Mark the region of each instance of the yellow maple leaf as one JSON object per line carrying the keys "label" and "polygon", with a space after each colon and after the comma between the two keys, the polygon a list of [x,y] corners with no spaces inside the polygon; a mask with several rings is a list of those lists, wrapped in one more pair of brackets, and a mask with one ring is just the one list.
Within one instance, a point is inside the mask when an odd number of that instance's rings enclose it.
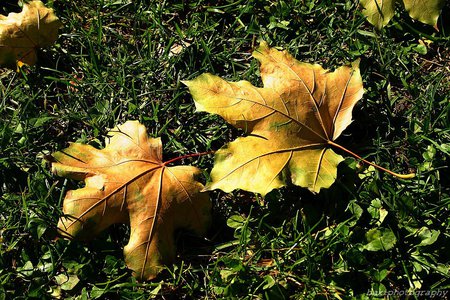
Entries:
{"label": "yellow maple leaf", "polygon": [[56,41],[59,27],[63,26],[54,13],[52,9],[48,8],[40,1],[33,1],[27,4],[24,4],[22,12],[18,13],[10,13],[8,16],[0,15],[0,65],[11,67],[15,66],[16,64],[20,66],[24,64],[31,65],[35,65],[37,58],[36,49],[50,46]]}
{"label": "yellow maple leaf", "polygon": [[244,129],[249,135],[237,139],[221,149],[216,153],[215,164],[211,174],[211,183],[207,185],[207,189],[221,189],[228,192],[237,188],[258,193],[264,195],[272,190],[290,183],[304,187],[316,192],[331,185],[337,176],[337,165],[344,159],[329,147],[333,142],[351,122],[352,109],[363,93],[362,81],[357,63],[339,68],[333,72],[323,69],[320,65],[304,63],[295,60],[289,53],[268,47],[263,41],[253,54],[261,63],[261,75],[264,87],[258,88],[246,81],[229,82],[210,74],[204,74],[193,80],[184,82],[189,88],[198,111],[205,111],[217,114],[236,127]]}
{"label": "yellow maple leaf", "polygon": [[173,262],[175,255],[174,231],[180,228],[190,229],[199,234],[204,233],[210,220],[211,205],[207,193],[201,191],[204,186],[195,179],[201,170],[191,166],[182,166],[168,167],[162,161],[162,147],[160,138],[148,138],[145,127],[136,121],[129,121],[110,131],[109,141],[104,149],[99,150],[89,145],[74,143],[64,150],[52,155],[52,171],[57,175],[78,180],[84,180],[85,187],[67,192],[64,202],[63,211],[65,215],[59,221],[58,228],[62,236],[83,240],[89,240],[114,223],[129,223],[131,228],[130,239],[124,250],[125,259],[128,266],[139,280],[148,280],[154,278],[164,264]]}

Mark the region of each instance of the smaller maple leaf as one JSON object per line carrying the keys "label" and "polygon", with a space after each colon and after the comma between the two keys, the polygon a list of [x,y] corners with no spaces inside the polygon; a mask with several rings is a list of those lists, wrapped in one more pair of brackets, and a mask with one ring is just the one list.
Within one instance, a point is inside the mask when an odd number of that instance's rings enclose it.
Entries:
{"label": "smaller maple leaf", "polygon": [[52,172],[60,176],[85,181],[85,187],[67,192],[63,207],[64,216],[59,220],[58,227],[62,236],[81,240],[89,240],[114,223],[130,223],[131,230],[129,242],[124,249],[125,262],[139,280],[149,280],[155,277],[164,264],[173,262],[175,255],[174,231],[180,228],[190,229],[199,234],[204,233],[210,221],[211,206],[208,194],[202,191],[203,185],[195,180],[200,170],[192,166],[182,166],[168,167],[162,161],[162,146],[160,138],[149,138],[144,126],[136,121],[129,121],[110,131],[106,147],[101,151],[89,145],[73,143],[66,149],[52,155]]}
{"label": "smaller maple leaf", "polygon": [[52,45],[57,38],[58,34],[58,30],[62,25],[54,13],[53,9],[48,8],[40,1],[31,1],[30,3],[24,4],[22,12],[18,13],[10,13],[8,16],[0,15],[0,65],[11,67],[18,65],[26,64],[31,66],[35,64],[37,59],[36,49]]}
{"label": "smaller maple leaf", "polygon": [[396,3],[401,1],[411,17],[423,23],[437,27],[437,22],[442,9],[445,3],[445,0],[360,0],[360,3],[363,7],[362,13],[366,16],[368,21],[378,29],[380,29],[386,25],[387,25],[394,15]]}
{"label": "smaller maple leaf", "polygon": [[445,4],[445,0],[402,0],[406,10],[412,18],[426,24],[434,26],[437,30],[437,22],[442,9]]}
{"label": "smaller maple leaf", "polygon": [[246,131],[248,136],[239,138],[217,151],[214,166],[211,173],[211,182],[207,185],[207,189],[221,189],[228,192],[238,188],[264,195],[274,189],[292,183],[309,189],[313,192],[318,192],[322,188],[327,188],[334,182],[337,175],[337,165],[344,159],[329,147],[333,142],[351,122],[352,109],[363,93],[362,81],[357,63],[350,67],[344,66],[331,73],[317,64],[302,63],[294,59],[289,53],[271,48],[264,41],[260,45],[252,55],[261,62],[261,75],[264,87],[259,88],[246,81],[229,82],[210,74],[203,74],[191,81],[184,82],[188,87],[194,99],[197,110],[218,114],[231,124]]}

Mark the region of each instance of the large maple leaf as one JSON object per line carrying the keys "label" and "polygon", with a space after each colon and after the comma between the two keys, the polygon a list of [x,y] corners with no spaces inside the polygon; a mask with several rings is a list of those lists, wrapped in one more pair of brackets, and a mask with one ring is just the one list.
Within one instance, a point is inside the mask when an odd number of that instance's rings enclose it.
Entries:
{"label": "large maple leaf", "polygon": [[154,278],[163,265],[172,262],[175,256],[174,231],[180,228],[190,229],[199,234],[204,233],[209,222],[211,205],[207,193],[201,191],[204,186],[195,179],[200,171],[193,166],[182,166],[168,167],[162,161],[162,146],[159,138],[148,138],[145,127],[136,121],[129,121],[110,131],[109,141],[104,149],[99,150],[89,145],[74,143],[64,150],[52,155],[52,171],[57,175],[78,180],[84,180],[85,187],[67,192],[64,202],[63,210],[65,215],[59,221],[58,228],[63,236],[83,240],[90,240],[113,223],[129,223],[131,228],[130,239],[123,251],[127,265],[138,279],[145,280]]}
{"label": "large maple leaf", "polygon": [[52,45],[57,38],[58,30],[62,24],[51,9],[47,8],[41,1],[33,1],[27,4],[24,4],[22,12],[18,13],[10,13],[8,16],[0,15],[0,65],[11,66],[15,66],[16,63],[20,64],[35,65],[37,58],[36,49]]}
{"label": "large maple leaf", "polygon": [[[401,0],[405,8],[411,17],[423,23],[436,27],[438,18],[445,3],[445,0]],[[360,0],[360,2],[363,7],[362,13],[367,16],[367,20],[377,28],[380,29],[386,25],[387,25],[394,15],[396,3],[400,1],[400,0]]]}
{"label": "large maple leaf", "polygon": [[357,62],[350,66],[343,66],[331,73],[317,64],[302,63],[294,59],[289,53],[268,47],[263,41],[253,54],[261,63],[260,69],[264,88],[258,88],[246,81],[229,82],[210,74],[203,74],[194,80],[185,82],[193,96],[197,110],[218,114],[231,124],[246,131],[248,136],[239,138],[225,146],[216,153],[215,164],[211,174],[211,183],[207,185],[207,189],[221,189],[227,192],[238,188],[264,195],[273,189],[292,183],[317,192],[322,188],[327,188],[334,182],[337,175],[337,165],[344,159],[329,147],[333,142],[351,122],[352,109],[363,93],[362,81]]}

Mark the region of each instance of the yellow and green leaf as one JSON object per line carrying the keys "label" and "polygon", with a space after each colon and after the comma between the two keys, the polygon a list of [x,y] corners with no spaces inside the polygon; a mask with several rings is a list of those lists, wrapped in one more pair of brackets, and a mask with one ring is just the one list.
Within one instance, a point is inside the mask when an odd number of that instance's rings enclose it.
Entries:
{"label": "yellow and green leaf", "polygon": [[[436,27],[438,19],[446,0],[401,0],[406,10],[412,18],[426,24]],[[363,8],[362,13],[366,16],[368,21],[378,29],[380,29],[386,25],[387,25],[394,15],[396,3],[401,1],[399,0],[359,0]]]}
{"label": "yellow and green leaf", "polygon": [[321,188],[327,188],[334,182],[337,175],[337,165],[344,159],[329,147],[330,142],[336,139],[351,122],[352,109],[363,93],[362,81],[357,63],[339,68],[333,72],[323,69],[320,65],[304,63],[295,60],[289,53],[268,47],[263,41],[252,55],[262,63],[260,69],[264,88],[258,88],[246,81],[229,82],[210,74],[204,74],[193,80],[185,82],[193,96],[197,110],[217,114],[236,127],[245,130],[248,136],[239,138],[220,149],[216,154],[215,163],[207,189],[221,189],[228,192],[237,188],[265,195],[273,189],[292,183],[309,189],[314,192],[319,192]]}

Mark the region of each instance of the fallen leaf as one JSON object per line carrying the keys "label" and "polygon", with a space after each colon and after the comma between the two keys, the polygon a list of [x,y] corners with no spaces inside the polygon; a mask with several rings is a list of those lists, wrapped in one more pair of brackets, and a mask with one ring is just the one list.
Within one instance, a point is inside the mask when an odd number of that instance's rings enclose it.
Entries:
{"label": "fallen leaf", "polygon": [[203,74],[191,81],[184,82],[189,88],[194,99],[197,110],[218,114],[234,126],[245,130],[248,136],[239,138],[217,151],[214,168],[211,173],[211,182],[207,185],[206,190],[219,189],[229,192],[237,188],[265,195],[273,189],[292,183],[318,193],[321,188],[327,188],[334,182],[337,175],[337,165],[344,159],[328,147],[351,122],[352,109],[364,92],[357,61],[351,67],[343,66],[331,73],[317,64],[302,63],[294,59],[289,53],[268,47],[263,41],[253,54],[261,63],[261,75],[264,87],[258,88],[246,81],[229,82],[210,74]]}
{"label": "fallen leaf", "polygon": [[[434,26],[436,29],[438,18],[445,3],[445,0],[401,0],[405,8],[411,17],[423,23]],[[387,25],[394,15],[396,3],[400,0],[360,0],[360,3],[363,7],[362,13],[367,16],[367,20],[377,28],[380,29],[386,25]]]}
{"label": "fallen leaf", "polygon": [[362,13],[366,16],[368,21],[378,29],[380,29],[386,25],[387,25],[394,15],[395,9],[395,4],[397,0],[360,0],[360,4],[361,4],[363,8]]}
{"label": "fallen leaf", "polygon": [[8,16],[0,15],[0,65],[11,67],[15,67],[16,64],[20,66],[24,64],[35,65],[37,58],[36,49],[52,45],[56,41],[59,27],[63,26],[54,13],[52,9],[48,8],[40,1],[32,1],[27,4],[24,4],[22,12],[18,13],[10,13]]}
{"label": "fallen leaf", "polygon": [[110,131],[106,147],[101,151],[89,145],[73,143],[66,149],[52,155],[52,172],[59,176],[85,181],[85,187],[67,192],[63,207],[64,216],[59,220],[58,227],[62,236],[82,240],[89,240],[114,223],[129,223],[131,227],[130,239],[124,250],[125,259],[128,266],[139,280],[148,280],[154,278],[163,265],[172,262],[175,256],[174,231],[180,228],[190,229],[199,234],[204,233],[209,222],[211,205],[207,193],[201,192],[204,186],[195,179],[201,170],[191,166],[182,166],[168,167],[162,161],[162,146],[160,138],[149,138],[144,126],[136,121],[129,121]]}
{"label": "fallen leaf", "polygon": [[405,8],[411,17],[423,23],[434,26],[437,29],[437,22],[442,9],[445,4],[445,0],[403,0]]}

